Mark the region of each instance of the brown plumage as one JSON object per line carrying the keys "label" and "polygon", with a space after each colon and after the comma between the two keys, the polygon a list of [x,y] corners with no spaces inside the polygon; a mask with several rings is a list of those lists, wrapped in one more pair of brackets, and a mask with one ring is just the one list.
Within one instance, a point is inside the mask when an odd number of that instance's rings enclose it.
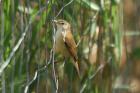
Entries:
{"label": "brown plumage", "polygon": [[80,76],[78,62],[78,58],[77,53],[76,44],[71,31],[71,26],[67,21],[60,19],[58,20],[54,20],[54,22],[56,25],[56,29],[57,29],[55,37],[56,39],[56,44],[55,51],[62,54],[64,57],[70,57],[68,56],[72,57],[73,61],[74,62],[72,62],[76,69],[79,76]]}

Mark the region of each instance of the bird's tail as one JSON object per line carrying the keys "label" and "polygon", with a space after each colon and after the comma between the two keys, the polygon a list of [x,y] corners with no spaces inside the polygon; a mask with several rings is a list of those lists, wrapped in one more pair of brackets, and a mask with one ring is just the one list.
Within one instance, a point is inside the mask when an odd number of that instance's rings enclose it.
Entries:
{"label": "bird's tail", "polygon": [[80,73],[79,68],[78,61],[74,61],[76,62],[73,62],[76,69],[79,77],[80,77]]}

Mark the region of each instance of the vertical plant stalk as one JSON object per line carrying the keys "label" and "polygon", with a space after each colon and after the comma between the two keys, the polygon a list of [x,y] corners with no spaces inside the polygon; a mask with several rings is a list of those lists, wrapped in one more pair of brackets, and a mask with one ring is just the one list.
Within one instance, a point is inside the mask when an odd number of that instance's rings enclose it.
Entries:
{"label": "vertical plant stalk", "polygon": [[[15,29],[15,4],[14,0],[11,0],[11,13],[12,11],[11,16],[11,24],[12,22],[11,26],[12,36],[12,40],[11,44],[13,47],[16,40],[14,35]],[[15,81],[14,83],[15,70],[16,60],[15,62],[16,58],[15,56],[13,59],[13,63],[11,75],[11,93],[14,93],[14,89]]]}
{"label": "vertical plant stalk", "polygon": [[53,28],[54,28],[53,31],[53,47],[52,60],[52,64],[53,68],[51,69],[53,69],[53,73],[54,79],[56,90],[55,92],[58,93],[58,83],[57,80],[58,82],[56,75],[54,63],[54,59],[55,53],[54,51],[56,39],[55,40],[55,35],[56,29],[55,31],[54,25],[53,23]]}
{"label": "vertical plant stalk", "polygon": [[[98,15],[97,24],[99,27],[99,32],[97,40],[97,47],[98,45],[97,52],[97,57],[96,68],[100,67],[103,63],[104,66],[105,62],[104,57],[103,47],[103,43],[104,29],[104,25],[103,14],[104,10],[102,8],[101,0],[98,1],[100,2],[98,2],[100,6],[100,11]],[[96,75],[95,80],[95,87],[99,90],[97,91],[103,92],[103,90],[102,86],[103,80],[101,71]]]}
{"label": "vertical plant stalk", "polygon": [[[3,3],[2,5],[1,0],[0,1],[0,15],[1,21],[0,19],[1,23],[0,28],[0,34],[1,32],[0,37],[0,64],[2,64],[2,63],[4,59],[3,60],[4,50],[3,52],[4,48],[4,37],[5,39],[4,34],[4,29],[5,19],[4,21],[5,18],[3,8]],[[2,88],[1,91],[2,93],[6,93],[6,87],[5,74],[2,74],[2,77],[1,81],[2,79],[1,88]]]}

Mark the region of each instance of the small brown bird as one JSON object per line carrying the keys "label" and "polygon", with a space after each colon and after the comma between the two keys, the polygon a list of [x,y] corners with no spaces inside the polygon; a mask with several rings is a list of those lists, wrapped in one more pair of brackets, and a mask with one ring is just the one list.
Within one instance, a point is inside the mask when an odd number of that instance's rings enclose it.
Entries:
{"label": "small brown bird", "polygon": [[76,49],[77,47],[71,31],[71,26],[67,21],[60,19],[58,20],[53,20],[54,24],[55,22],[56,28],[56,33],[55,37],[56,41],[55,50],[56,53],[60,53],[65,57],[70,57],[74,60],[72,62],[76,69],[79,76],[80,76],[78,62],[77,49]]}

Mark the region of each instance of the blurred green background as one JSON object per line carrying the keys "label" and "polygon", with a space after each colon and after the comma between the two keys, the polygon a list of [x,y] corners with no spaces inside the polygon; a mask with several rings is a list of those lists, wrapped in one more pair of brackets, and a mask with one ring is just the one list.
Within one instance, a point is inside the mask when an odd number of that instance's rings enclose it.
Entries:
{"label": "blurred green background", "polygon": [[[140,35],[140,0],[0,0],[0,93],[140,93],[140,41],[139,43]],[[80,71],[81,76],[79,78],[74,67],[71,62],[71,59],[66,59],[64,62],[64,58],[59,54],[52,53],[52,50],[54,43],[53,37],[55,32],[52,22],[53,19],[62,19],[67,20],[71,24],[74,37],[77,43],[81,41],[78,46],[78,52]]]}

